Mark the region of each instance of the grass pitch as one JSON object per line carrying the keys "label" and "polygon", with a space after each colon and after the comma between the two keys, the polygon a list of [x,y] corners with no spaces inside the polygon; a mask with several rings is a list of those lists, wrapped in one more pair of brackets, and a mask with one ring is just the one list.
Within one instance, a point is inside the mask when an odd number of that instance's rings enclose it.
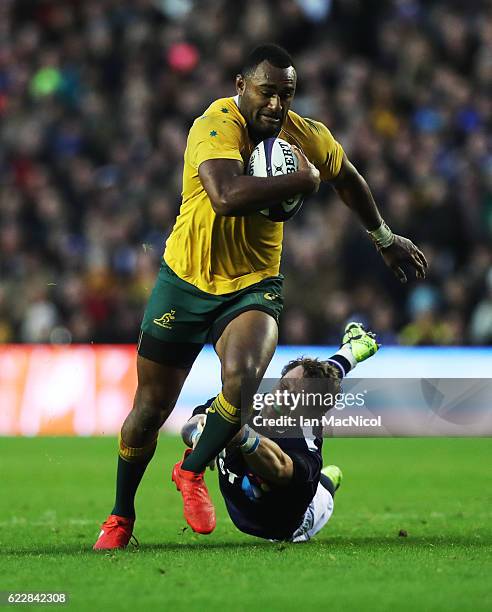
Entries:
{"label": "grass pitch", "polygon": [[71,438],[0,439],[0,590],[15,591],[68,592],[70,610],[255,610],[460,610],[491,610],[492,602],[490,586],[492,527],[492,439],[347,439],[325,441],[325,463],[338,463],[346,476],[336,499],[334,516],[320,535],[308,544],[267,543],[239,533],[227,517],[214,474],[208,473],[206,478],[217,506],[218,526],[211,536],[199,536],[185,528],[180,497],[170,481],[171,467],[183,450],[178,438],[161,436],[156,456],[147,470],[137,498],[136,534],[142,544],[138,549],[98,554],[91,551],[101,523],[112,507],[116,458],[115,440]]}

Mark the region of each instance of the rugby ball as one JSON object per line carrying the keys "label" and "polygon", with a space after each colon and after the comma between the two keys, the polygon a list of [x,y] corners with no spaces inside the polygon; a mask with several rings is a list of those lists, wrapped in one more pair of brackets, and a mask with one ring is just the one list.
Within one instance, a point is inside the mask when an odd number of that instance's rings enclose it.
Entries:
{"label": "rugby ball", "polygon": [[[298,160],[292,149],[291,145],[283,139],[277,138],[268,138],[258,144],[251,155],[248,166],[248,173],[250,176],[265,177],[275,176],[292,173],[298,170]],[[294,216],[302,206],[303,200],[303,195],[299,195],[290,199],[277,203],[273,204],[267,208],[259,211],[263,215],[272,221],[277,222],[285,222]]]}

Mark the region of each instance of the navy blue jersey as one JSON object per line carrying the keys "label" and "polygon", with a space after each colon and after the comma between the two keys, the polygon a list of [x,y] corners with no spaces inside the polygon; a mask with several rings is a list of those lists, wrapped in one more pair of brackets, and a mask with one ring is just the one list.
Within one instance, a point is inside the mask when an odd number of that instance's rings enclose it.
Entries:
{"label": "navy blue jersey", "polygon": [[[320,430],[310,431],[299,432],[299,438],[278,438],[268,435],[293,461],[293,478],[287,486],[281,487],[270,486],[252,473],[239,449],[235,448],[225,453],[225,458],[218,458],[217,463],[220,489],[225,501],[231,519],[239,530],[252,535],[268,539],[289,539],[301,523],[305,513],[316,492],[322,467],[322,439]],[[203,414],[215,398],[211,398],[206,404],[195,408],[193,414]]]}

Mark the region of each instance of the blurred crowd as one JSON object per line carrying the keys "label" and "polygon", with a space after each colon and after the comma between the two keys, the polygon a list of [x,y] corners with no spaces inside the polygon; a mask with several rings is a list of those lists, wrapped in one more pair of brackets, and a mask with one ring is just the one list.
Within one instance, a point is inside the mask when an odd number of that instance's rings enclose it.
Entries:
{"label": "blurred crowd", "polygon": [[492,1],[370,0],[234,0],[3,0],[0,4],[0,342],[136,342],[142,313],[180,203],[182,159],[190,123],[217,97],[235,95],[234,78],[246,53],[256,44],[274,40],[292,53],[298,72],[298,91],[292,109],[326,123],[371,187],[385,219],[395,232],[408,236],[423,249],[430,263],[429,279],[400,285],[385,266],[355,219],[327,184],[285,228],[283,269],[286,279],[285,307],[280,338],[283,343],[320,344],[338,341],[342,325],[351,317],[373,326],[385,344],[428,345],[489,344],[492,340]]}

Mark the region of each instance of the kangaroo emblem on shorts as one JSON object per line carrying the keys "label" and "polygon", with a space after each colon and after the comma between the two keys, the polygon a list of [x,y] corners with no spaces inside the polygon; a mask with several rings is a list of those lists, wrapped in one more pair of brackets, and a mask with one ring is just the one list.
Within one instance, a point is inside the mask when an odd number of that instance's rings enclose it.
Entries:
{"label": "kangaroo emblem on shorts", "polygon": [[175,318],[175,309],[173,309],[169,312],[165,313],[159,318],[154,319],[153,321],[155,324],[167,329],[172,329],[172,325],[171,322],[176,319]]}

